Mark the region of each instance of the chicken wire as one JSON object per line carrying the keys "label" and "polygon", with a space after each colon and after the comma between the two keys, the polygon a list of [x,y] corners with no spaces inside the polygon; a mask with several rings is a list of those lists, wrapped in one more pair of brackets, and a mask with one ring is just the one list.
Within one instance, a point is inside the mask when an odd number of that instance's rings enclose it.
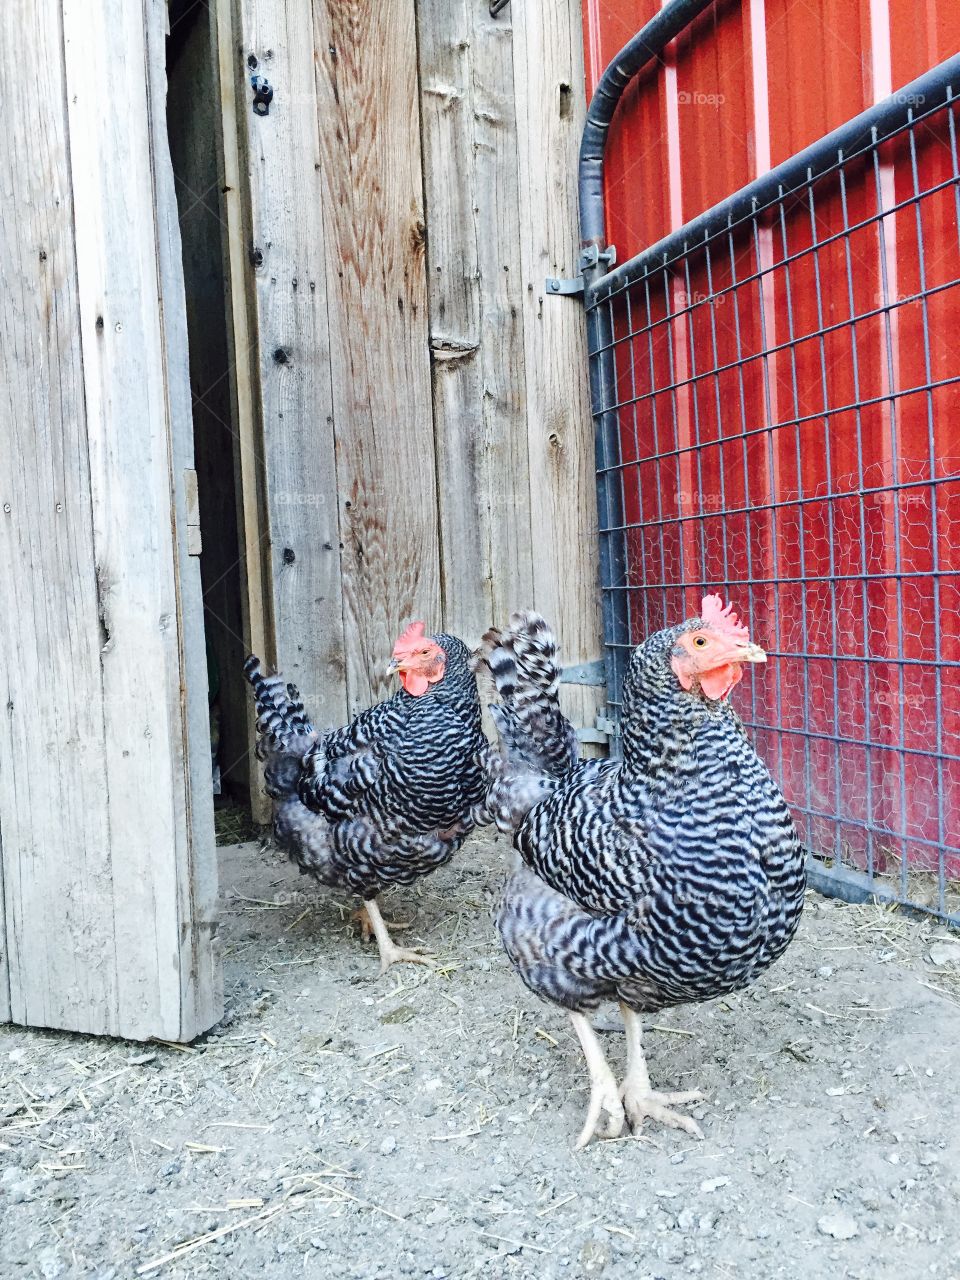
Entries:
{"label": "chicken wire", "polygon": [[[814,885],[853,900],[875,893],[960,924],[960,357],[960,177],[956,99],[960,92],[960,59],[954,58],[613,271],[587,253],[583,262],[596,438],[609,717],[616,723],[623,675],[633,646],[653,632],[697,611],[702,593],[718,589],[730,598],[770,657],[766,668],[745,678],[734,699],[748,731],[783,789],[809,851]],[[594,244],[601,183],[591,183],[581,159],[581,214],[586,245]]]}

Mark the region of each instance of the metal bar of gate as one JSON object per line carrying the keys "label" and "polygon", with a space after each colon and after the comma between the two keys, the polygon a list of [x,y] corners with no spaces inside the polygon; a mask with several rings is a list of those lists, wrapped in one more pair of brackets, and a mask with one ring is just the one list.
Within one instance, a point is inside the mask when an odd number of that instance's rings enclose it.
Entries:
{"label": "metal bar of gate", "polygon": [[[665,515],[658,481],[656,518],[632,518],[624,491],[624,474],[636,460],[623,461],[621,412],[632,414],[635,456],[638,410],[650,408],[654,446],[642,459],[656,467],[692,456],[700,477],[700,435],[695,387],[713,377],[719,418],[721,374],[734,370],[739,377],[744,469],[748,439],[772,441],[775,430],[796,432],[795,457],[801,463],[800,428],[816,422],[827,425],[849,411],[856,414],[859,472],[865,467],[859,415],[881,405],[890,418],[893,456],[898,448],[898,407],[917,395],[926,396],[931,473],[927,483],[934,522],[944,476],[934,473],[933,393],[960,383],[960,371],[936,377],[931,364],[929,308],[933,299],[960,285],[960,273],[931,283],[926,278],[922,201],[953,187],[960,219],[960,173],[956,162],[955,109],[960,93],[960,55],[950,58],[616,267],[606,241],[604,158],[611,123],[627,85],[714,1],[671,0],[605,69],[588,110],[579,163],[581,261],[595,432],[607,686],[614,711],[637,628],[631,621],[631,601],[637,593],[631,558],[643,565],[642,591],[662,593],[664,611],[670,588],[705,585],[702,514]],[[830,528],[830,596],[836,613],[837,591],[862,583],[865,623],[868,584],[895,591],[896,654],[839,653],[834,616],[829,653],[813,652],[807,633],[807,602],[802,597],[802,644],[777,643],[777,657],[803,660],[803,729],[781,722],[779,679],[773,725],[763,723],[755,702],[746,722],[756,733],[774,730],[780,743],[792,736],[803,745],[804,811],[811,831],[819,820],[834,827],[836,845],[831,866],[811,858],[813,887],[854,902],[871,898],[917,907],[960,926],[960,914],[946,898],[947,867],[960,866],[956,835],[946,830],[944,769],[960,760],[944,742],[942,682],[959,663],[946,657],[936,619],[936,655],[919,659],[904,652],[903,584],[932,578],[934,595],[958,572],[939,565],[935,527],[932,571],[908,569],[900,561],[900,515],[894,515],[896,563],[882,569],[864,559],[859,573],[834,568],[833,524]],[[925,364],[917,386],[896,386],[890,331],[900,309],[918,299],[889,298],[886,274],[877,306],[856,310],[849,247],[852,236],[873,229],[883,247],[886,219],[915,215]],[[866,681],[896,667],[899,695],[896,748],[875,738],[869,708],[863,733],[841,732],[834,706],[831,731],[811,728],[808,663],[813,657],[830,661],[836,703],[840,673],[860,663]],[[693,316],[697,304],[689,297],[691,257],[704,258],[712,298],[711,250],[729,245],[733,281],[717,288],[734,302],[736,359],[720,360],[712,312],[713,364],[698,372]],[[883,198],[877,178],[877,212],[868,218],[850,219],[845,198],[847,169],[859,161],[878,174],[880,147],[906,133],[910,145],[911,191],[894,202]],[[813,259],[818,328],[801,336],[819,341],[823,405],[816,413],[802,410],[789,272]],[[768,362],[780,352],[790,364],[793,413],[750,427],[744,415],[743,367],[760,359],[766,385]],[[785,283],[788,339],[742,350],[740,304],[745,285],[753,288],[762,313],[764,279],[779,271]],[[937,727],[932,741],[920,745],[905,738],[904,673],[912,667],[933,670],[937,689]],[[947,113],[954,172],[945,179],[921,189],[917,165],[916,128]],[[864,394],[857,381],[857,325],[873,319],[886,333],[888,377],[880,395]],[[907,766],[928,759],[936,766],[936,835],[908,828]],[[820,256],[835,244],[845,252],[850,316],[827,323],[821,297]],[[828,403],[824,344],[843,330],[849,332],[855,397],[839,406]],[[656,426],[658,398],[675,397],[687,388],[693,396],[693,442],[663,443]],[[769,494],[759,508],[753,503],[745,469],[742,502],[727,503],[720,466],[722,518],[760,509],[773,522],[779,510],[804,510],[824,494],[780,497],[771,469]],[[898,762],[898,817],[879,819],[870,754],[884,751]],[[841,753],[862,750],[867,768],[865,817],[843,809]],[[908,849],[926,850],[938,858],[938,892],[935,904],[910,897]],[[843,229],[823,235],[815,217],[814,187],[836,177],[843,199]],[[776,563],[777,527],[773,523],[773,573],[751,568],[738,585],[774,592],[823,579],[823,575],[780,573]],[[657,384],[650,345],[649,390],[638,389],[633,342],[664,337],[669,379]],[[662,537],[679,528],[679,579],[666,571],[662,548],[659,566],[650,573],[642,537],[630,544],[631,531]],[[836,789],[831,808],[813,797],[811,749],[832,744]],[[897,503],[914,482],[897,474],[873,486],[860,477],[860,525],[867,499]],[[785,209],[800,196],[808,207],[813,244],[790,252]],[[675,307],[667,293],[663,314],[651,306],[651,286],[673,269],[686,281],[687,301]],[[883,885],[875,876],[879,837],[902,849],[898,880]],[[756,232],[765,213],[779,229],[783,251],[774,263],[762,262]],[[863,831],[867,849],[865,869],[849,865],[842,852],[841,829]],[[751,233],[757,271],[739,277],[733,265],[734,235]],[[681,322],[691,352],[690,369],[677,372],[670,325]],[[683,527],[699,531],[699,575],[685,572]],[[629,359],[628,391],[618,385],[617,348]],[[643,293],[646,321],[635,322],[630,293]],[[727,534],[723,527],[723,566],[727,566]],[[643,594],[643,627],[648,619],[647,594]],[[826,498],[837,498],[831,478]]]}

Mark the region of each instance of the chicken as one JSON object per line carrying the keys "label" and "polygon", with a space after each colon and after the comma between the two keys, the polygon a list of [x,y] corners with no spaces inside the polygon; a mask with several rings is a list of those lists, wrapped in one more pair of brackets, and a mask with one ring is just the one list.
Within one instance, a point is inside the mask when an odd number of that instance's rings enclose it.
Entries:
{"label": "chicken", "polygon": [[323,735],[311,725],[297,690],[278,676],[264,676],[258,657],[249,657],[244,669],[255,695],[257,715],[257,757],[265,763],[266,789],[274,801],[273,831],[277,842],[304,873],[327,885],[345,885],[364,900],[359,919],[377,937],[383,973],[395,961],[430,963],[427,956],[395,945],[377,903],[377,894],[388,884],[409,884],[447,862],[484,814],[484,760],[490,749],[481,729],[481,710],[467,647],[453,635],[426,636],[423,622],[415,622],[398,639],[387,671],[399,673],[401,688],[390,698],[359,714],[347,727]]}
{"label": "chicken", "polygon": [[[703,599],[701,615],[652,636],[633,652],[622,690],[622,761],[577,761],[573,733],[558,709],[556,643],[543,619],[532,613],[514,615],[506,633],[488,632],[481,651],[502,699],[492,710],[501,740],[501,755],[490,782],[491,806],[501,829],[513,829],[520,862],[505,886],[496,921],[506,953],[523,981],[537,996],[566,1008],[582,1047],[590,1077],[590,1102],[577,1147],[597,1135],[616,1138],[627,1122],[636,1133],[646,1118],[702,1136],[694,1119],[672,1108],[702,1098],[698,1090],[665,1094],[652,1090],[643,1053],[640,1016],[672,1005],[709,1000],[746,986],[783,953],[797,928],[806,887],[803,854],[786,802],[749,742],[727,695],[742,676],[742,664],[767,660],[730,609],[714,594]],[[588,1017],[605,999],[617,999],[626,1029],[627,1072],[619,1088]]]}

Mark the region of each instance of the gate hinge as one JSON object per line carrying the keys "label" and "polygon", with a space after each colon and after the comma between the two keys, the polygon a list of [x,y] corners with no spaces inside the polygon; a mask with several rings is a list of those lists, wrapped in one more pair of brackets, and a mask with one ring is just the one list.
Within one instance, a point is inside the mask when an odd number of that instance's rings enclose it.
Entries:
{"label": "gate hinge", "polygon": [[583,272],[597,266],[602,262],[609,268],[616,264],[617,256],[616,246],[612,245],[601,251],[597,245],[590,245],[581,252],[578,262],[578,275],[573,278],[547,277],[546,282],[547,293],[556,296],[581,294],[584,290]]}
{"label": "gate hinge", "polygon": [[566,666],[562,668],[560,680],[561,684],[571,684],[589,686],[604,686],[606,682],[605,662],[602,658],[591,662]]}
{"label": "gate hinge", "polygon": [[577,737],[580,742],[609,746],[611,757],[619,754],[617,744],[619,737],[619,723],[611,718],[603,711],[598,711],[596,718],[595,725],[581,728],[577,730]]}
{"label": "gate hinge", "polygon": [[491,16],[496,17],[501,11],[505,9],[510,2],[510,0],[489,0],[489,11]]}

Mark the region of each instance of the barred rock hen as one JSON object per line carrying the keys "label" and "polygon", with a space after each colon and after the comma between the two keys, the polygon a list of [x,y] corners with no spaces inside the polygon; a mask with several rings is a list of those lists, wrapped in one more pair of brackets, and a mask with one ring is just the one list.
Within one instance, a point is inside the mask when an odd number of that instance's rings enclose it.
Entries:
{"label": "barred rock hen", "polygon": [[365,901],[358,916],[377,938],[383,972],[396,961],[430,963],[427,956],[395,946],[377,905],[377,894],[388,884],[409,884],[447,862],[481,818],[485,787],[481,762],[490,749],[481,729],[481,708],[467,648],[458,638],[444,634],[427,637],[423,622],[415,622],[398,639],[388,671],[399,673],[401,689],[392,697],[359,714],[347,727],[322,735],[309,722],[297,689],[277,676],[264,676],[259,659],[251,655],[243,670],[254,691],[257,713],[257,757],[265,762],[266,787],[274,802],[274,838],[301,870],[328,885],[345,884]]}
{"label": "barred rock hen", "polygon": [[[491,785],[492,807],[501,830],[515,828],[514,842],[522,860],[505,887],[496,922],[507,954],[529,989],[568,1010],[589,1068],[591,1096],[578,1147],[594,1136],[618,1137],[626,1121],[637,1131],[646,1116],[702,1137],[693,1119],[670,1108],[703,1097],[699,1092],[659,1093],[652,1090],[642,1049],[640,1014],[682,1003],[708,1000],[746,985],[784,952],[798,925],[806,885],[801,848],[785,800],[750,744],[726,696],[742,676],[742,665],[767,659],[719,596],[706,596],[699,616],[652,636],[633,652],[622,692],[622,761],[577,763],[574,734],[558,710],[556,644],[544,620],[536,614],[515,614],[506,633],[488,632],[482,652],[503,701],[493,709],[502,749]],[[606,998],[618,999],[627,1034],[628,1072],[619,1090],[587,1015]]]}

